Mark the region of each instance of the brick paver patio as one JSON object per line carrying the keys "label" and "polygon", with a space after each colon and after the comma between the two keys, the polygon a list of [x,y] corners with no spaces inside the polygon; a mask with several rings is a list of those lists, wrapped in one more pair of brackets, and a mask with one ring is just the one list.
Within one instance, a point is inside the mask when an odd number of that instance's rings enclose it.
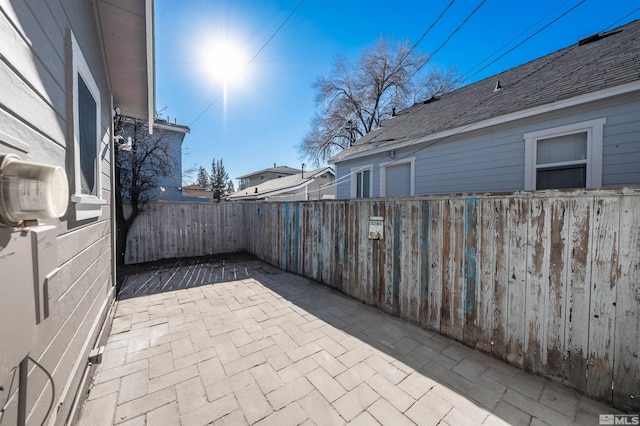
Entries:
{"label": "brick paver patio", "polygon": [[207,425],[296,425],[300,424],[413,425],[511,424],[526,425],[598,425],[598,414],[618,412],[555,383],[526,373],[434,333],[422,329],[299,276],[283,272],[260,261],[239,259],[228,261],[185,263],[150,270],[128,277],[122,289],[108,343],[80,417],[79,425]]}

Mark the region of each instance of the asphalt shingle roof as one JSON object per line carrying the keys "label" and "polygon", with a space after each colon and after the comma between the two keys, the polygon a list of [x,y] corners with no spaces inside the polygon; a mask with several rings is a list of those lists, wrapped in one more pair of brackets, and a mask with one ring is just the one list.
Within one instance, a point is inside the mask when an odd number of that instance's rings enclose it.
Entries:
{"label": "asphalt shingle roof", "polygon": [[[333,157],[332,162],[338,162],[352,155],[409,141],[501,116],[640,80],[640,19],[597,36],[593,41],[575,44],[545,56],[445,94],[436,99],[416,104],[382,123],[381,127],[370,132],[350,147]],[[498,80],[502,88],[494,92]]]}

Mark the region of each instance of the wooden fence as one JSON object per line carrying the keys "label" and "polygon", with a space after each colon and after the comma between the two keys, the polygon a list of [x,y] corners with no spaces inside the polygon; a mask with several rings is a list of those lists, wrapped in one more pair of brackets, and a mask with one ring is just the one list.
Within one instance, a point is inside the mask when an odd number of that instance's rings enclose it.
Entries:
{"label": "wooden fence", "polygon": [[151,203],[145,206],[146,211],[136,219],[127,239],[127,249],[125,255],[125,264],[133,264],[165,259],[198,256],[221,253],[228,253],[246,250],[243,210],[239,205],[224,203],[219,204],[176,202]]}
{"label": "wooden fence", "polygon": [[[614,190],[433,197],[279,203],[256,203],[199,207],[215,210],[226,208],[229,219],[240,221],[231,248],[246,250],[283,269],[317,280],[367,303],[421,325],[519,367],[555,379],[623,409],[640,409],[640,190],[623,189]],[[380,215],[385,223],[383,240],[368,239],[369,218]],[[193,247],[207,248],[206,238],[219,238],[214,229]],[[204,213],[197,220],[207,220]]]}

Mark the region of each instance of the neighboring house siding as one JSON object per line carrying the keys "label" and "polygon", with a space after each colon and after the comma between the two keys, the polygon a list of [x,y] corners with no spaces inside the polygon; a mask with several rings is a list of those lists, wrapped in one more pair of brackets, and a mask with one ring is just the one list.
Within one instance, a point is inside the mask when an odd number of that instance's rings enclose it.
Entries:
{"label": "neighboring house siding", "polygon": [[[449,137],[440,141],[395,150],[395,161],[407,157],[415,157],[415,195],[426,194],[513,191],[524,189],[525,175],[525,151],[524,134],[580,122],[605,118],[602,163],[602,186],[640,185],[640,102],[636,93],[587,104],[469,133]],[[351,184],[349,179],[343,179],[350,171],[373,163],[373,196],[380,196],[380,164],[392,161],[387,152],[336,163],[337,179],[344,182],[338,185],[337,198],[351,198]]]}
{"label": "neighboring house siding", "polygon": [[[17,154],[24,160],[47,163],[65,168],[73,194],[73,128],[70,115],[70,61],[69,28],[73,31],[100,92],[100,120],[102,175],[102,200],[111,201],[110,142],[111,102],[92,1],[49,2],[31,7],[21,0],[0,4],[0,33],[3,40],[0,44],[0,88],[0,152]],[[112,296],[111,227],[110,204],[103,205],[99,218],[75,221],[73,206],[70,202],[67,214],[61,219],[44,220],[39,223],[57,226],[57,263],[59,270],[49,283],[49,316],[36,326],[36,340],[30,355],[52,373],[56,388],[53,415],[57,413],[56,424],[64,423],[69,412],[86,364],[88,352],[93,345]],[[51,399],[50,388],[45,375],[31,364],[28,385],[27,415],[31,417],[29,424],[39,424],[44,418]],[[18,393],[7,383],[0,383],[4,388],[0,393],[0,400],[9,402],[2,419],[3,424],[16,424]],[[0,238],[13,230],[0,227]]]}
{"label": "neighboring house siding", "polygon": [[[152,138],[157,141],[160,137],[169,144],[171,148],[171,159],[173,166],[170,176],[157,176],[157,187],[148,192],[151,201],[183,201],[182,184],[182,144],[186,135],[185,131],[172,129],[172,124],[163,124],[156,122],[153,135],[148,135],[140,134],[147,131],[146,122],[145,120],[145,127],[139,126],[137,130],[139,137]],[[136,129],[131,119],[128,118],[119,135],[126,139],[130,137],[134,140],[133,136]],[[126,155],[125,151],[119,155]],[[144,120],[138,120],[140,123]]]}

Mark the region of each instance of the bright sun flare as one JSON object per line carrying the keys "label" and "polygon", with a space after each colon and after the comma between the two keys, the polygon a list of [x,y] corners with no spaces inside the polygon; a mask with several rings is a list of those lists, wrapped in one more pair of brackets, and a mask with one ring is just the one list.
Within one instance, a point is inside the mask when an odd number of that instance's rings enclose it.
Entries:
{"label": "bright sun flare", "polygon": [[216,41],[206,45],[203,50],[202,55],[206,72],[216,80],[226,85],[237,79],[246,65],[246,60],[241,50],[228,41]]}

